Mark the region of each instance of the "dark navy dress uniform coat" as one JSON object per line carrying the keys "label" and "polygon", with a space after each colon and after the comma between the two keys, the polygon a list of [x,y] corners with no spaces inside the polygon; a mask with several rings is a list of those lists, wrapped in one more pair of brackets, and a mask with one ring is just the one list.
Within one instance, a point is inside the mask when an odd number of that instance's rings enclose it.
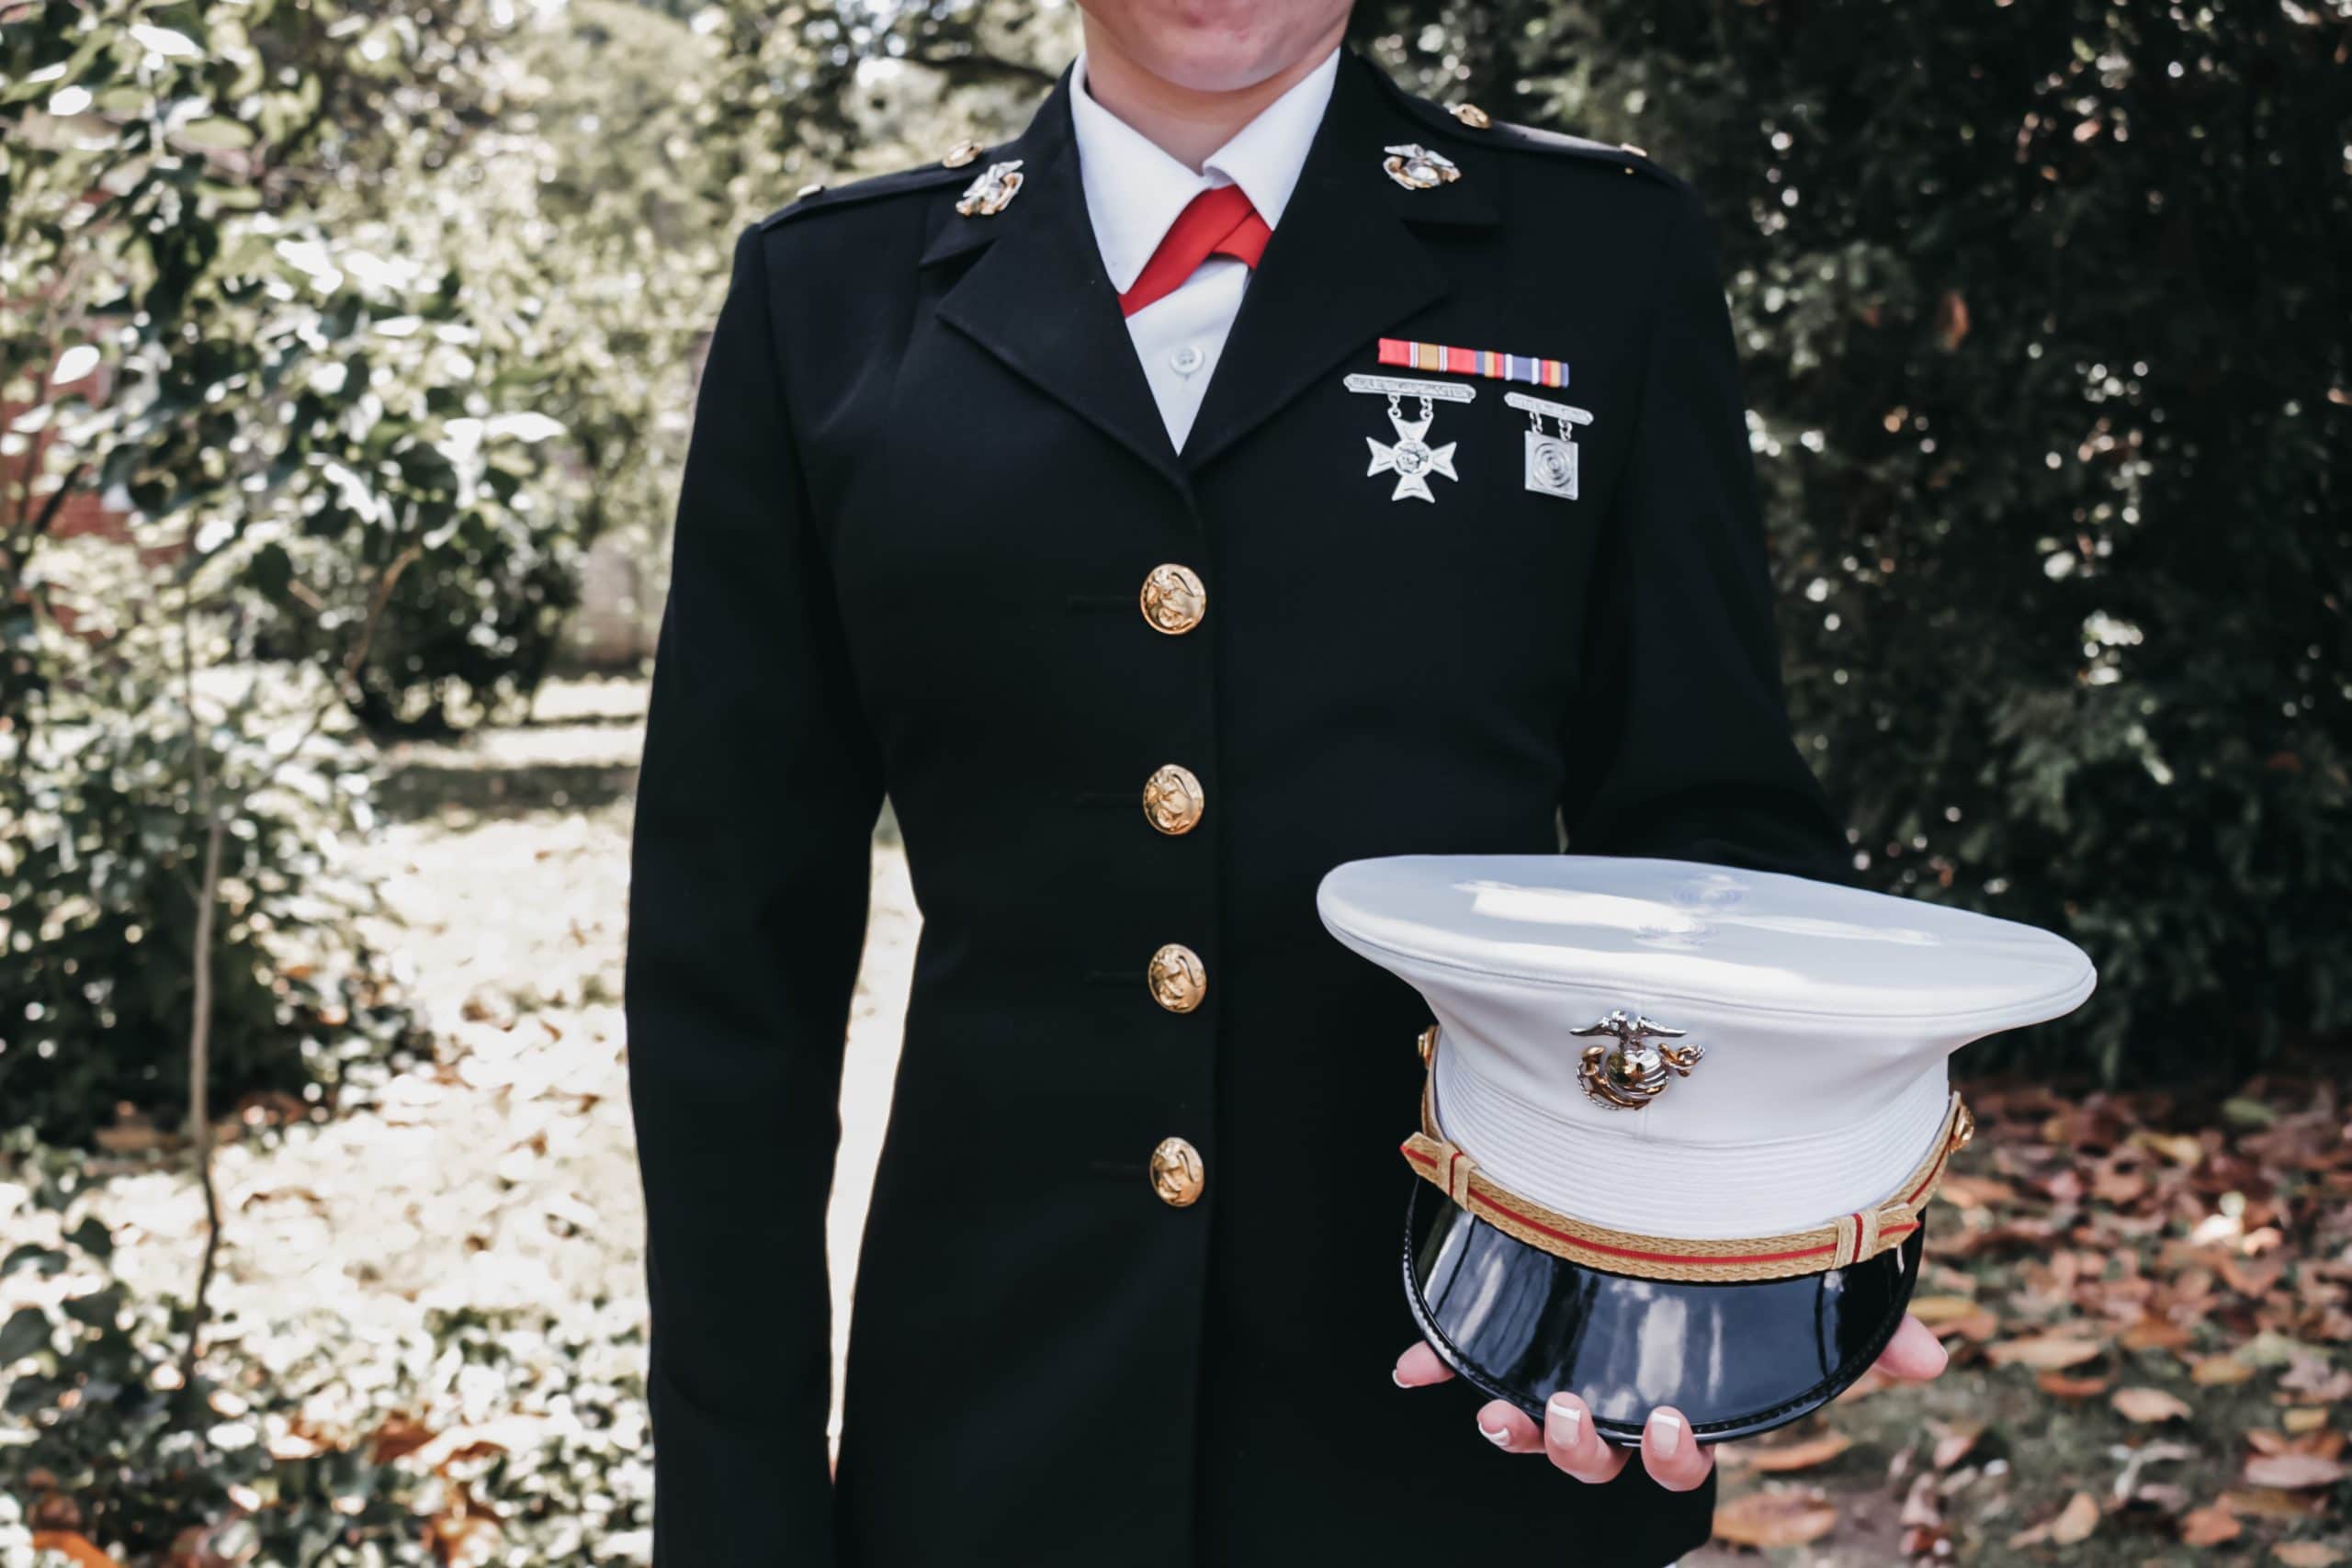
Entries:
{"label": "dark navy dress uniform coat", "polygon": [[[806,198],[742,235],[698,402],[638,803],[627,1002],[635,1109],[649,1209],[658,1562],[667,1567],[1494,1562],[1664,1564],[1707,1536],[1713,1491],[1666,1495],[1636,1465],[1598,1488],[1482,1442],[1467,1390],[1398,1391],[1387,1373],[1415,1336],[1398,1283],[1400,1225],[1419,1083],[1418,998],[1319,928],[1315,887],[1341,861],[1414,852],[1577,852],[1674,856],[1838,875],[1845,843],[1788,735],[1733,341],[1701,210],[1688,189],[1631,153],[1504,127],[1471,129],[1351,57],[1181,453],[1170,447],[1091,234],[1063,83],[1023,136],[967,168],[919,170]],[[863,1246],[837,1478],[828,1478],[827,1207],[844,1034],[866,912],[870,833],[888,795],[924,919],[891,1121]],[[1589,411],[1576,500],[1530,491],[1509,383],[1380,367],[1383,336],[1566,360],[1566,390],[1526,389]],[[1476,400],[1437,403],[1429,443],[1456,447],[1426,503],[1368,474],[1367,439],[1394,440],[1384,400],[1343,387],[1351,371],[1463,381]],[[1145,780],[1173,762],[1201,783],[1198,826],[1164,833],[1140,807]],[[1159,566],[1187,568],[1205,591],[1189,630],[1152,624],[1138,594]],[[1201,1005],[1171,1012],[1146,982],[1153,954],[1174,943],[1198,957]],[[956,196],[989,162],[1020,159],[1023,186],[995,216],[958,216]],[[1406,190],[1382,172],[1384,148],[1409,141],[1453,160],[1458,181]],[[1199,1201],[1163,1202],[1147,1164],[1170,1136],[1198,1151]]]}

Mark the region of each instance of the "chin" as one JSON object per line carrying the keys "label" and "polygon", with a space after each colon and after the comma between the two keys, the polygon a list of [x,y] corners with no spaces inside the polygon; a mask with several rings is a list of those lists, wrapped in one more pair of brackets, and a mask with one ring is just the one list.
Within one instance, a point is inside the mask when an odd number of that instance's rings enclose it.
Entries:
{"label": "chin", "polygon": [[1115,35],[1124,52],[1153,75],[1194,92],[1228,92],[1252,87],[1293,65],[1346,17],[1351,0],[1086,0],[1085,8],[1097,24]]}

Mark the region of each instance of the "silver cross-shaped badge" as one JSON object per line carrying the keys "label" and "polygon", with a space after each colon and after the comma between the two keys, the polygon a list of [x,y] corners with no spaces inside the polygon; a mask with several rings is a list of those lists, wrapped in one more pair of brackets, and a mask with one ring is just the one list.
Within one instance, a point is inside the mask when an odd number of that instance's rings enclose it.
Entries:
{"label": "silver cross-shaped badge", "polygon": [[[1352,373],[1344,378],[1348,390],[1385,395],[1388,416],[1396,439],[1389,444],[1366,435],[1371,459],[1366,476],[1396,475],[1392,502],[1411,498],[1435,502],[1430,481],[1432,476],[1459,480],[1453,463],[1456,442],[1432,447],[1426,439],[1433,421],[1435,401],[1469,402],[1476,398],[1476,389],[1463,384]],[[1419,399],[1418,417],[1407,417],[1400,400],[1408,396]]]}
{"label": "silver cross-shaped badge", "polygon": [[1385,445],[1372,437],[1366,437],[1372,454],[1367,477],[1393,471],[1397,476],[1392,500],[1413,498],[1434,502],[1429,481],[1430,475],[1459,480],[1452,460],[1457,444],[1449,442],[1434,449],[1424,440],[1433,420],[1424,400],[1422,417],[1415,421],[1404,418],[1393,400],[1388,413],[1397,439],[1393,445]]}

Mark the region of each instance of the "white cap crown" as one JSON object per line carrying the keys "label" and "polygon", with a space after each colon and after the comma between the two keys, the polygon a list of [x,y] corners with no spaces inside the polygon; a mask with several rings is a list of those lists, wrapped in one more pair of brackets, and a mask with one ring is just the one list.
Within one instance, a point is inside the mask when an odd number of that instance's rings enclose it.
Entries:
{"label": "white cap crown", "polygon": [[[1966,911],[1788,876],[1675,861],[1541,855],[1399,857],[1342,864],[1323,880],[1317,908],[1337,939],[1415,986],[1441,1026],[1433,1099],[1442,1130],[1506,1188],[1568,1215],[1659,1235],[1713,1240],[1796,1228],[1877,1201],[1916,1165],[1946,1111],[1946,1056],[1978,1037],[2070,1012],[2096,984],[2091,962],[2075,944],[2042,930]],[[1585,1051],[1597,1042],[1651,1069],[1649,1089],[1620,1096],[1586,1079]]]}

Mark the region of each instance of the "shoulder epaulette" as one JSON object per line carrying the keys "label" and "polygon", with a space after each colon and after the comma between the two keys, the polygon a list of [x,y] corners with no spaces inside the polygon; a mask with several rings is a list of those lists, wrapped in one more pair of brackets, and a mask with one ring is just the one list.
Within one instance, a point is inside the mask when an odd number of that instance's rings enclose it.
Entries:
{"label": "shoulder epaulette", "polygon": [[1651,161],[1644,150],[1628,145],[1615,145],[1495,119],[1476,105],[1465,103],[1448,107],[1409,93],[1378,71],[1398,102],[1413,116],[1450,134],[1465,146],[1497,146],[1519,151],[1584,159],[1639,174],[1679,188],[1683,181]]}
{"label": "shoulder epaulette", "polygon": [[888,197],[970,181],[969,167],[986,151],[972,143],[959,143],[941,161],[860,179],[834,188],[820,183],[802,186],[792,203],[762,220],[759,226],[763,231],[806,215],[862,205]]}

